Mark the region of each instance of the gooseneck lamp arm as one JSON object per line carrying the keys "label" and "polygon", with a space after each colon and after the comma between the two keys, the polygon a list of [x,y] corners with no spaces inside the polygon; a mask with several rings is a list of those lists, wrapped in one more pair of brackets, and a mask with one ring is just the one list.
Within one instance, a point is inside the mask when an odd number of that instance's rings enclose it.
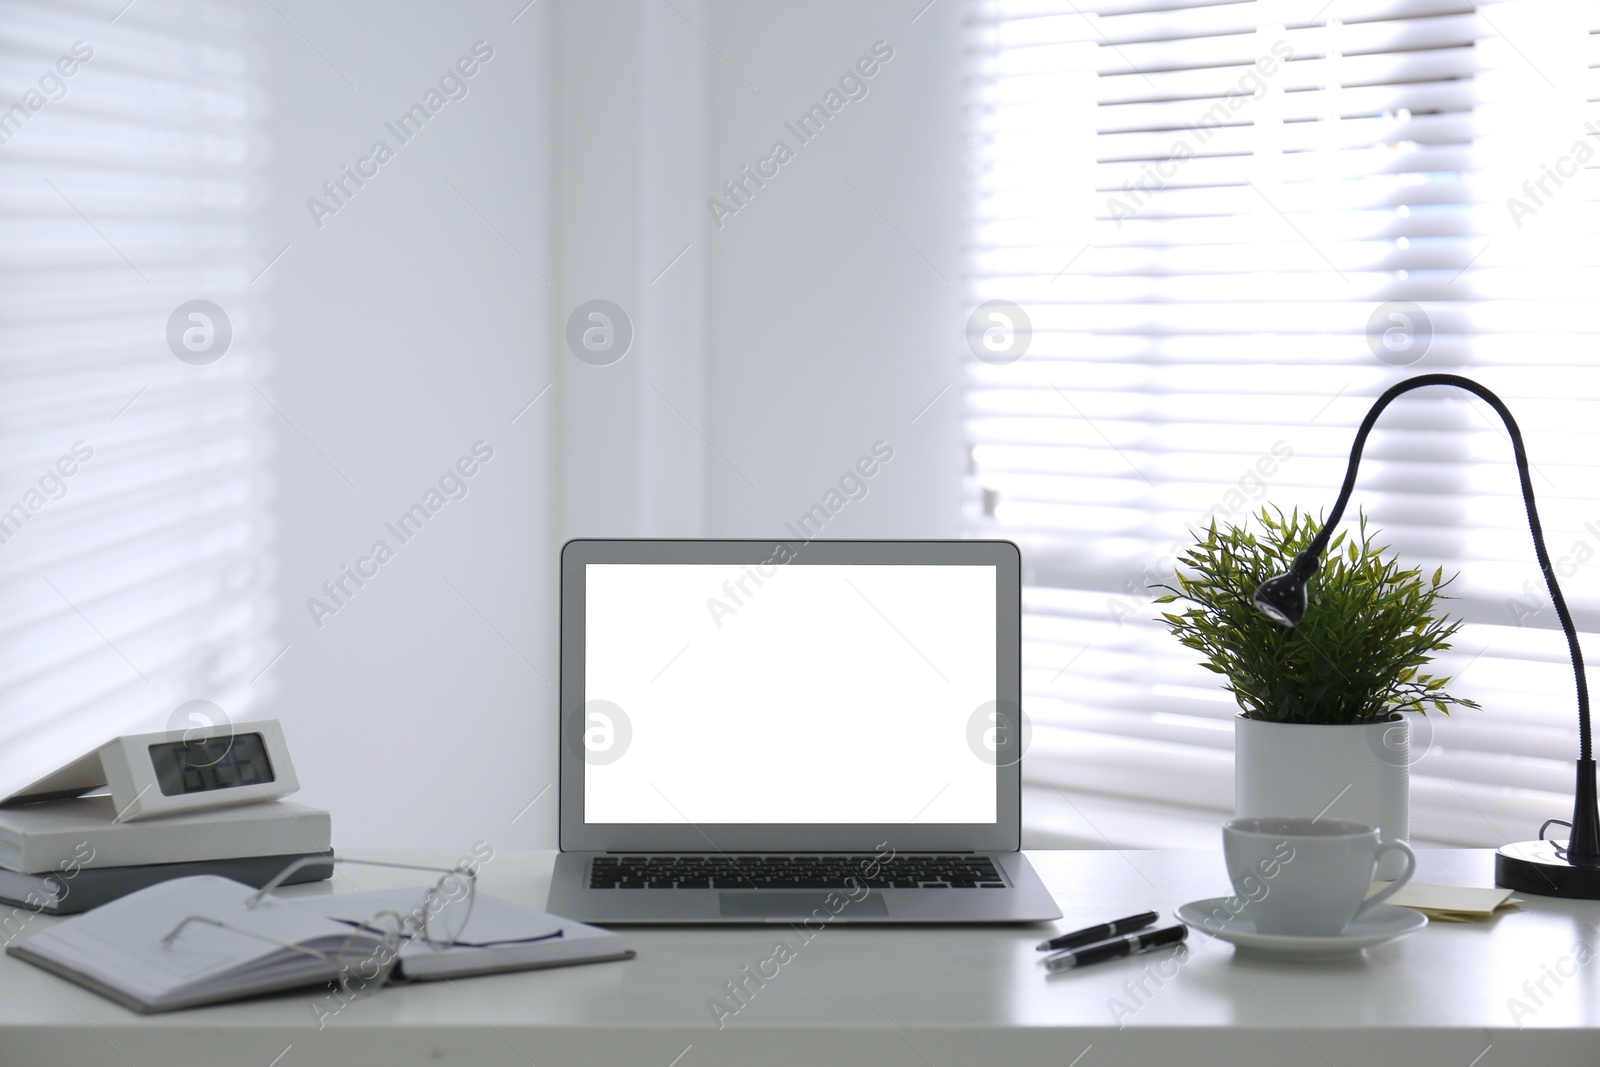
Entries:
{"label": "gooseneck lamp arm", "polygon": [[1282,625],[1293,626],[1302,621],[1308,606],[1307,584],[1316,570],[1331,534],[1341,518],[1353,490],[1365,443],[1379,415],[1397,397],[1415,389],[1436,385],[1457,387],[1476,395],[1490,405],[1501,418],[1511,438],[1521,490],[1538,562],[1567,641],[1575,675],[1580,725],[1580,749],[1575,807],[1568,841],[1562,860],[1580,868],[1600,867],[1600,821],[1597,804],[1587,681],[1577,633],[1547,550],[1533,492],[1528,459],[1520,429],[1505,403],[1488,388],[1469,378],[1452,374],[1423,374],[1395,384],[1378,397],[1357,430],[1341,490],[1326,521],[1311,543],[1297,556],[1286,573],[1267,579],[1253,597],[1258,608]]}

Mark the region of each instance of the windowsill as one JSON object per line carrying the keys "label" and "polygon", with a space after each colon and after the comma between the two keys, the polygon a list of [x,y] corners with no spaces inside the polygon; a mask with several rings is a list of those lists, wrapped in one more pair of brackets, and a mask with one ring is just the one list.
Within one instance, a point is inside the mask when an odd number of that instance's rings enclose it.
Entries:
{"label": "windowsill", "polygon": [[[1221,823],[1232,816],[1232,812],[1187,808],[1027,784],[1023,789],[1024,824],[1021,841],[1023,849],[1221,849],[1220,831]],[[1409,843],[1418,848],[1452,847],[1443,842],[1414,838]]]}

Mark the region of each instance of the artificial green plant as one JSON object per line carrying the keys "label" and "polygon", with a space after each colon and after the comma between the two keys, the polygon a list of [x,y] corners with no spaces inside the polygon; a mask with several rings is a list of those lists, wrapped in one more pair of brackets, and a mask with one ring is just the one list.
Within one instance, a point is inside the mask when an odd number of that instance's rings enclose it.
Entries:
{"label": "artificial green plant", "polygon": [[1253,534],[1247,526],[1210,526],[1206,536],[1182,554],[1174,585],[1154,585],[1167,591],[1156,603],[1188,602],[1186,610],[1161,615],[1182,644],[1203,654],[1203,667],[1222,676],[1246,718],[1289,723],[1357,724],[1387,721],[1401,711],[1449,713],[1451,705],[1478,708],[1477,703],[1445,693],[1448,679],[1421,672],[1434,654],[1447,650],[1460,624],[1435,613],[1448,582],[1440,567],[1427,579],[1420,569],[1403,569],[1388,547],[1376,545],[1362,513],[1357,537],[1336,534],[1309,584],[1309,610],[1300,625],[1289,629],[1271,620],[1253,605],[1253,593],[1263,580],[1286,571],[1298,553],[1310,543],[1321,525],[1311,516],[1264,509],[1257,518],[1262,532]]}

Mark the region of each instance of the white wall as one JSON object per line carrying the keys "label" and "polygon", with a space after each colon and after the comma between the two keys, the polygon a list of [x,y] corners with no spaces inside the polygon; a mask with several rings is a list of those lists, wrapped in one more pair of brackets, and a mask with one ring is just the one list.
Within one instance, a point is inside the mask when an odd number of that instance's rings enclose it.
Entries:
{"label": "white wall", "polygon": [[[304,800],[333,810],[336,845],[462,847],[478,837],[508,847],[552,844],[554,790],[513,824],[525,805],[553,778],[554,684],[554,621],[555,551],[551,529],[553,398],[549,394],[512,424],[520,409],[551,380],[551,277],[549,16],[537,6],[511,25],[519,5],[479,2],[444,4],[278,0],[284,18],[263,7],[257,22],[271,64],[273,233],[291,248],[271,270],[276,370],[261,386],[281,409],[275,511],[278,517],[280,633],[291,648],[273,670],[278,694],[264,711],[282,718],[296,756]],[[448,502],[408,545],[384,529],[480,439],[495,449],[461,500]],[[494,49],[459,100],[450,102],[404,147],[385,128],[481,39]],[[305,202],[381,137],[397,154],[318,229]],[[305,601],[382,538],[397,552],[336,614],[314,625]]]}
{"label": "white wall", "polygon": [[[257,628],[286,650],[229,711],[283,720],[307,801],[332,809],[337,846],[552,846],[555,812],[554,779],[557,549],[571,535],[773,535],[827,495],[854,460],[885,439],[896,455],[825,527],[826,536],[957,535],[962,464],[958,418],[964,143],[958,5],[895,2],[761,3],[737,0],[437,4],[279,0],[204,10],[238,19],[253,130],[245,157],[264,160],[241,262],[271,266],[237,282],[243,359],[217,366],[250,381],[240,403],[270,452],[270,489],[252,483],[276,614]],[[624,305],[637,333],[628,355],[612,366],[590,366],[568,350],[563,329],[574,307],[598,296]],[[882,40],[894,55],[806,146],[785,129]],[[782,137],[796,154],[746,208],[717,228],[705,202]],[[480,441],[494,454],[405,541],[389,527]],[[389,128],[480,41],[473,72],[405,143]],[[198,9],[138,7],[122,16],[117,41],[195,32]],[[151,687],[129,726],[166,721],[174,698]],[[129,352],[168,371],[170,360],[153,325]],[[381,139],[394,154],[355,185],[342,171],[361,165]],[[344,569],[362,566],[380,540],[394,554],[356,585]],[[76,755],[76,736],[31,759],[42,764]],[[272,656],[233,648],[251,676]],[[182,62],[239,62],[196,46]],[[133,390],[95,379],[118,404]],[[89,92],[61,109],[102,107]],[[126,119],[130,139],[159,135]]]}
{"label": "white wall", "polygon": [[275,549],[267,498],[276,416],[251,385],[272,374],[263,316],[269,282],[251,284],[277,249],[265,241],[265,88],[249,11],[236,4],[175,0],[112,19],[116,11],[82,4],[7,4],[0,20],[0,509],[0,796],[10,794],[111,736],[164,729],[191,699],[218,703],[240,719],[254,715],[273,679],[256,677],[277,652],[271,565]]}
{"label": "white wall", "polygon": [[[564,535],[771,536],[825,497],[846,469],[880,439],[895,448],[895,459],[826,524],[826,536],[958,536],[960,501],[958,354],[963,350],[961,288],[966,156],[959,5],[914,6],[902,2],[658,2],[555,5],[558,331],[573,307],[599,297],[620,305],[636,330],[632,351],[609,367],[586,366],[556,342],[561,403],[558,524]],[[808,144],[784,127],[825,97],[879,41],[892,54]],[[781,138],[795,155],[731,217],[714,218],[708,199],[732,203],[720,186],[768,154]]]}
{"label": "white wall", "polygon": [[[699,0],[676,3],[563,3],[554,6],[555,195],[558,315],[555,339],[559,399],[557,519],[564,538],[583,535],[636,536],[694,536],[703,532],[705,507],[704,444],[697,430],[705,422],[704,246],[691,205],[701,186],[706,125],[704,40],[689,19],[705,20]],[[625,354],[608,362],[620,349],[579,360],[566,337],[566,322],[594,299],[614,303],[634,337]]]}
{"label": "white wall", "polygon": [[[276,708],[298,745],[305,799],[332,807],[339,844],[461,846],[478,837],[520,846],[554,844],[554,792],[517,817],[553,776],[556,550],[567,535],[778,535],[881,438],[896,456],[826,527],[827,536],[957,535],[962,462],[958,444],[963,135],[956,5],[936,5],[913,25],[916,6],[900,3],[712,3],[540,4],[509,26],[516,5],[391,6],[283,7],[327,59],[282,20],[267,26],[274,63],[277,222],[291,250],[275,268],[279,369],[271,385],[298,430],[283,427],[280,472],[282,632],[293,647],[279,665]],[[464,100],[453,102],[318,231],[303,202],[480,38],[496,49]],[[497,449],[464,501],[452,503],[319,630],[304,605],[479,438]],[[600,296],[624,307],[637,333],[632,350],[614,365],[591,367],[566,349],[565,318],[579,303]],[[782,126],[821,98],[880,39],[895,53],[812,142],[802,147]],[[782,137],[797,154],[747,207],[717,230],[705,200]],[[513,426],[509,419],[548,383],[552,389]]]}
{"label": "white wall", "polygon": [[[960,525],[959,355],[963,350],[962,291],[966,164],[959,4],[907,2],[784,3],[723,0],[711,4],[707,32],[721,52],[707,55],[711,117],[705,188],[694,208],[701,212],[707,255],[707,434],[740,470],[712,455],[708,467],[710,534],[772,536],[824,496],[850,464],[880,438],[892,444],[896,456],[870,483],[868,496],[845,506],[825,527],[825,536],[959,536]],[[784,127],[825,96],[877,40],[886,42],[894,56],[866,81],[867,96],[848,103],[805,145]],[[703,201],[782,139],[796,155],[717,230]]]}

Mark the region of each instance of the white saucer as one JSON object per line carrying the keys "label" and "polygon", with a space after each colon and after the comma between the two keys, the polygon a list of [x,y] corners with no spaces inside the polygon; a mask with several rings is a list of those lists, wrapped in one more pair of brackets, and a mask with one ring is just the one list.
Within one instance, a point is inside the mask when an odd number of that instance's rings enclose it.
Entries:
{"label": "white saucer", "polygon": [[1178,907],[1176,917],[1200,933],[1211,935],[1233,944],[1242,952],[1273,959],[1308,961],[1329,960],[1356,956],[1364,949],[1400,938],[1427,926],[1426,915],[1402,907],[1380,904],[1350,923],[1343,934],[1335,936],[1307,936],[1266,934],[1258,932],[1248,914],[1240,914],[1218,929],[1214,915],[1219,909],[1227,913],[1226,902],[1236,898],[1218,897],[1194,901]]}

